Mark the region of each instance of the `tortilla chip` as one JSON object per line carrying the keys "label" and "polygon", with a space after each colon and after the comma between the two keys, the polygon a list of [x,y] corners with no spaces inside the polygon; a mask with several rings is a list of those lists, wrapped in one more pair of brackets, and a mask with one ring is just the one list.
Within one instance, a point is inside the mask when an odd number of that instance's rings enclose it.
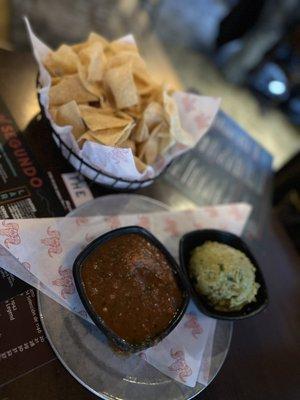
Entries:
{"label": "tortilla chip", "polygon": [[61,80],[57,85],[51,87],[49,93],[49,102],[50,106],[58,106],[69,102],[74,100],[79,104],[85,103],[98,100],[96,96],[92,94],[85,89],[77,75],[72,75],[68,76],[64,76]]}
{"label": "tortilla chip", "polygon": [[134,159],[137,170],[141,173],[142,173],[146,170],[147,166],[147,165],[140,160],[137,156],[134,156]]}
{"label": "tortilla chip", "polygon": [[123,142],[129,137],[131,129],[131,124],[128,124],[127,126],[122,129],[118,128],[109,129],[105,129],[94,131],[89,131],[81,137],[80,136],[80,140],[87,137],[92,138],[92,140],[102,144],[105,145],[114,147]]}
{"label": "tortilla chip", "polygon": [[173,98],[165,92],[164,93],[163,99],[164,103],[164,107],[166,114],[167,121],[170,127],[171,134],[175,141],[187,146],[194,146],[194,141],[193,137],[182,128],[179,115],[177,106]]}
{"label": "tortilla chip", "polygon": [[154,163],[158,155],[158,139],[154,137],[152,139],[151,137],[146,141],[139,145],[137,150],[137,154],[141,161],[145,162],[146,164],[150,165]]}
{"label": "tortilla chip", "polygon": [[57,107],[51,107],[53,108],[49,108],[49,113],[50,111],[51,116],[55,122],[56,118],[57,112]]}
{"label": "tortilla chip", "polygon": [[141,103],[140,103],[136,105],[128,108],[126,110],[126,114],[137,120],[140,120],[141,117],[143,112],[143,107]]}
{"label": "tortilla chip", "polygon": [[84,144],[87,140],[92,141],[96,141],[89,132],[88,130],[87,132],[86,132],[77,139],[78,144],[80,148],[82,148]]}
{"label": "tortilla chip", "polygon": [[145,142],[149,137],[149,131],[147,126],[144,121],[145,120],[140,120],[137,125],[133,130],[131,135],[131,139],[139,143]]}
{"label": "tortilla chip", "polygon": [[94,32],[91,32],[88,37],[87,42],[88,43],[92,43],[99,42],[103,47],[104,48],[108,46],[109,44],[109,42],[102,36]]}
{"label": "tortilla chip", "polygon": [[86,106],[79,106],[80,113],[85,123],[91,131],[95,131],[99,130],[115,128],[122,128],[132,122],[132,118],[125,118],[121,117],[121,118],[115,116],[107,110],[101,111],[103,110],[92,107]]}
{"label": "tortilla chip", "polygon": [[55,86],[57,84],[61,81],[61,77],[51,77],[51,86]]}
{"label": "tortilla chip", "polygon": [[164,112],[163,108],[159,103],[155,102],[151,102],[145,109],[143,115],[143,119],[149,130],[153,129],[153,127],[160,123],[164,120]]}
{"label": "tortilla chip", "polygon": [[146,71],[146,65],[144,61],[140,56],[138,53],[134,53],[126,51],[125,51],[121,53],[118,53],[108,59],[106,67],[109,69],[119,67],[125,64],[130,64],[133,74],[135,74],[135,71],[139,71],[143,69]]}
{"label": "tortilla chip", "polygon": [[55,122],[60,126],[71,125],[72,127],[72,132],[77,140],[86,130],[85,125],[81,117],[79,109],[77,103],[73,100],[61,106],[57,110],[55,118]]}
{"label": "tortilla chip", "polygon": [[89,92],[93,95],[97,97],[97,100],[100,100],[100,104],[104,101],[105,91],[103,87],[101,82],[90,82],[88,79],[88,72],[86,66],[82,65],[80,61],[79,60],[77,65],[78,71],[78,75],[82,85]]}
{"label": "tortilla chip", "polygon": [[119,53],[123,52],[138,53],[138,49],[136,45],[137,44],[125,42],[119,40],[115,40],[110,43],[109,44],[105,49],[105,51],[108,56],[112,56]]}
{"label": "tortilla chip", "polygon": [[90,82],[101,82],[104,72],[106,62],[106,58],[104,54],[103,47],[101,43],[97,41],[91,43],[86,47],[81,50],[78,54],[82,65],[86,66],[87,74],[87,80]]}
{"label": "tortilla chip", "polygon": [[158,144],[158,154],[164,154],[175,142],[175,141],[170,131],[168,124],[164,121],[159,124],[152,130],[150,134],[151,138],[157,138]]}
{"label": "tortilla chip", "polygon": [[88,45],[88,42],[86,41],[84,42],[72,45],[71,46],[72,50],[77,54]]}
{"label": "tortilla chip", "polygon": [[126,139],[126,140],[120,143],[119,141],[118,147],[124,148],[128,148],[131,149],[133,154],[135,154],[136,149],[136,145],[134,141],[130,139]]}
{"label": "tortilla chip", "polygon": [[49,54],[49,55],[44,62],[45,67],[47,68],[51,75],[56,76],[62,76],[68,74],[73,74],[77,72],[77,66],[78,56],[71,47],[63,44],[55,51]]}
{"label": "tortilla chip", "polygon": [[134,81],[130,65],[126,64],[119,67],[113,68],[107,71],[104,76],[105,83],[107,84],[111,91],[115,100],[117,108],[121,109],[133,106],[138,104],[139,99],[136,87]]}

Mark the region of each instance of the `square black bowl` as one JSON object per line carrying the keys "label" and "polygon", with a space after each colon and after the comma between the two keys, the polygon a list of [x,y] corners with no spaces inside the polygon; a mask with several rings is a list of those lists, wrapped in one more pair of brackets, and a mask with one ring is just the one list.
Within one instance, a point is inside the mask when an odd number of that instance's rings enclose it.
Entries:
{"label": "square black bowl", "polygon": [[[187,233],[181,238],[180,245],[180,262],[181,266],[185,272],[190,283],[190,290],[193,298],[200,311],[209,316],[217,319],[230,320],[237,320],[247,318],[255,315],[261,312],[268,305],[268,292],[262,272],[256,260],[244,242],[241,238],[231,233],[218,230],[208,229],[206,230],[198,230]],[[256,298],[256,301],[245,305],[240,311],[224,312],[216,310],[209,303],[205,296],[198,293],[195,288],[191,278],[189,276],[188,266],[190,261],[191,251],[196,247],[201,245],[207,241],[214,241],[228,245],[241,251],[250,259],[256,270],[255,275],[255,279],[260,285]]]}
{"label": "square black bowl", "polygon": [[[184,273],[171,255],[158,239],[145,229],[138,226],[129,226],[110,231],[100,236],[90,243],[77,257],[73,265],[73,274],[76,287],[81,300],[87,312],[98,328],[118,347],[122,350],[128,352],[137,352],[153,346],[169,334],[177,325],[183,316],[189,301],[189,285]],[[128,342],[119,336],[106,325],[104,320],[94,311],[93,307],[86,294],[82,278],[82,271],[83,263],[92,252],[106,242],[113,238],[132,233],[140,235],[145,238],[160,250],[166,258],[173,272],[176,277],[181,290],[183,299],[181,307],[166,329],[158,335],[143,343],[139,344],[133,344]]]}

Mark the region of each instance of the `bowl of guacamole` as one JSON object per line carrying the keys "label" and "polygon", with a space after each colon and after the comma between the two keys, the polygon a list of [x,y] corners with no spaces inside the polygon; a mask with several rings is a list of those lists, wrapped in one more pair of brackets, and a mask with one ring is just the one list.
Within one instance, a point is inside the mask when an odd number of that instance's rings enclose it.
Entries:
{"label": "bowl of guacamole", "polygon": [[233,320],[252,316],[263,310],[269,301],[265,281],[261,270],[256,260],[242,239],[232,233],[216,230],[199,230],[190,232],[183,236],[180,243],[180,262],[189,279],[191,292],[195,302],[203,313],[216,318]]}
{"label": "bowl of guacamole", "polygon": [[189,273],[195,283],[195,287],[198,292],[206,296],[208,300],[215,309],[221,311],[234,311],[241,310],[245,305],[256,301],[257,292],[260,285],[255,280],[255,268],[249,259],[243,252],[225,244],[214,241],[207,241],[192,250],[189,266]]}

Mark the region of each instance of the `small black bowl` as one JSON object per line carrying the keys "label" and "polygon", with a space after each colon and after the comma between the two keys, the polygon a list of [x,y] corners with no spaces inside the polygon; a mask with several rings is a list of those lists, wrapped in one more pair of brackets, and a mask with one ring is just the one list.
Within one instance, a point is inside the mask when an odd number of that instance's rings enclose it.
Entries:
{"label": "small black bowl", "polygon": [[[174,259],[158,239],[157,239],[147,230],[138,226],[130,226],[113,230],[106,233],[97,238],[88,245],[77,257],[73,265],[73,274],[76,287],[81,300],[87,312],[98,328],[118,347],[124,351],[129,352],[137,352],[153,346],[169,334],[177,325],[183,316],[189,301],[189,285],[185,275]],[[165,256],[173,272],[177,279],[182,292],[183,301],[180,309],[168,326],[163,332],[147,341],[140,344],[133,344],[120,337],[107,326],[102,318],[94,311],[93,307],[86,294],[81,274],[84,261],[94,250],[113,238],[132,233],[140,235],[149,241],[161,251]]]}
{"label": "small black bowl", "polygon": [[256,281],[260,284],[256,298],[256,301],[245,305],[240,311],[224,312],[216,310],[210,304],[205,296],[198,293],[195,288],[191,279],[189,279],[190,283],[190,290],[193,298],[200,311],[209,316],[217,319],[230,320],[237,320],[247,318],[255,315],[262,311],[268,304],[268,296],[266,284],[261,270],[256,260],[246,245],[241,238],[231,233],[218,230],[209,229],[205,230],[198,230],[187,233],[181,238],[180,245],[180,263],[186,274],[189,278],[188,266],[190,261],[191,252],[194,248],[203,244],[207,241],[214,241],[228,245],[241,251],[248,257],[256,269],[255,276]]}

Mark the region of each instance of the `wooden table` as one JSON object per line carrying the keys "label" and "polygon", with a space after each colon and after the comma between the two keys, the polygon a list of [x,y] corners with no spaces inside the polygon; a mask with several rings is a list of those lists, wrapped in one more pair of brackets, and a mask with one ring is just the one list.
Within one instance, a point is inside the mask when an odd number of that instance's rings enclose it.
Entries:
{"label": "wooden table", "polygon": [[[197,399],[247,400],[251,399],[260,400],[295,400],[300,398],[300,348],[299,335],[300,329],[299,258],[273,214],[270,218],[270,223],[265,226],[261,241],[253,250],[264,272],[269,290],[270,303],[268,308],[257,317],[235,323],[232,343],[227,359],[217,377]],[[96,398],[76,382],[58,361],[54,360],[47,364],[6,385],[0,389],[0,400],[52,400],[91,399]],[[39,110],[35,92],[36,68],[30,55],[0,51],[0,95],[6,102],[19,127],[22,131]],[[159,190],[159,184],[145,192],[157,198],[166,200],[166,194]],[[185,199],[175,195],[169,197],[169,202],[177,207]],[[2,366],[0,362],[0,374]]]}

